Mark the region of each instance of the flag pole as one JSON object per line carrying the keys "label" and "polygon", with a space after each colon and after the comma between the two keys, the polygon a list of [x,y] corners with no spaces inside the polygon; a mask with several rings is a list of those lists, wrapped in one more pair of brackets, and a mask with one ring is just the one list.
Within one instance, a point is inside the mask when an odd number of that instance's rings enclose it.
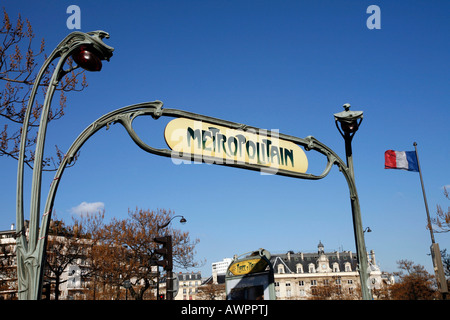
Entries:
{"label": "flag pole", "polygon": [[424,186],[419,158],[417,148],[417,144],[415,141],[413,144],[415,148],[415,152],[418,166],[419,173],[421,184],[423,195],[426,210],[428,226],[429,227],[432,244],[434,244],[435,243],[434,234],[432,229],[430,216],[428,207],[426,195]]}
{"label": "flag pole", "polygon": [[437,281],[438,288],[442,295],[442,299],[445,300],[448,293],[447,281],[444,274],[443,267],[439,245],[435,242],[434,235],[429,212],[425,190],[422,175],[418,154],[417,148],[417,144],[418,143],[414,142],[415,151],[418,167],[421,184],[423,195],[427,216],[428,227],[430,232],[431,240],[432,244],[430,248],[431,252],[432,260],[436,278],[436,283]]}

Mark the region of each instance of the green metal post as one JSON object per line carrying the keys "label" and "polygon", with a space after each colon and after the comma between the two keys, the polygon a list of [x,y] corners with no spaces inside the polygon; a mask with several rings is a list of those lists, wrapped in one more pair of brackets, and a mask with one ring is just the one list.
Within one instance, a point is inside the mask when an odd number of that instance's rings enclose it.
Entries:
{"label": "green metal post", "polygon": [[[371,287],[369,276],[370,272],[368,264],[368,258],[364,238],[364,234],[359,199],[356,188],[351,144],[355,133],[358,130],[363,117],[363,111],[350,111],[350,105],[345,103],[344,107],[345,111],[334,115],[336,124],[339,131],[344,138],[347,164],[350,194],[354,232],[358,262],[358,266],[360,277],[362,296],[363,300],[372,300]],[[340,129],[338,125],[338,122],[342,125]]]}
{"label": "green metal post", "polygon": [[[110,37],[105,31],[95,31],[87,33],[75,32],[68,35],[53,51],[45,61],[38,74],[32,89],[25,114],[22,130],[21,141],[19,153],[16,198],[16,222],[17,230],[16,237],[17,249],[17,259],[18,295],[19,300],[39,300],[41,295],[46,242],[51,214],[51,210],[45,212],[42,217],[42,222],[40,226],[40,206],[42,171],[42,167],[48,117],[54,92],[60,81],[70,70],[63,70],[64,63],[74,52],[82,46],[88,47],[95,52],[98,59],[107,61],[112,55],[113,48],[103,43],[102,39]],[[25,151],[30,116],[38,87],[48,66],[57,58],[60,58],[51,78],[45,97],[44,104],[42,109],[39,128],[37,136],[33,172],[30,206],[30,219],[28,239],[25,233],[23,201],[23,178]]]}

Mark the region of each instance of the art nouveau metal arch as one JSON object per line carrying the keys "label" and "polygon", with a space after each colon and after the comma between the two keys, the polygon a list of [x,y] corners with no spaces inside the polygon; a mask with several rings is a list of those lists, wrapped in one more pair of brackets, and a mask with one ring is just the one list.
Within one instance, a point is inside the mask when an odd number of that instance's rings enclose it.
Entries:
{"label": "art nouveau metal arch", "polygon": [[[57,189],[60,181],[65,169],[73,160],[75,156],[86,141],[102,128],[108,128],[113,124],[121,124],[126,130],[131,138],[139,147],[145,151],[159,156],[172,157],[172,150],[155,148],[150,146],[142,140],[133,128],[133,121],[140,116],[150,116],[155,120],[161,117],[186,118],[242,130],[253,130],[260,131],[261,129],[237,123],[185,111],[176,109],[165,109],[161,101],[156,101],[132,105],[115,110],[99,118],[86,128],[71,145],[61,163],[56,173],[47,198],[44,211],[46,213],[43,217],[41,231],[38,238],[43,238],[47,235],[49,223]],[[333,165],[337,165],[340,171],[343,173],[349,188],[353,209],[359,211],[359,202],[355,182],[349,169],[342,159],[332,150],[312,136],[305,137],[304,139],[288,135],[277,133],[278,137],[281,139],[292,142],[303,147],[308,151],[314,150],[326,156],[327,158],[327,163],[323,171],[320,175],[290,172],[282,169],[277,170],[275,174],[285,176],[302,179],[317,180],[324,178],[328,175]],[[233,164],[222,163],[222,165],[257,171],[264,168],[258,165],[237,163]],[[188,160],[199,161],[192,154],[184,154],[183,158]],[[204,156],[201,158],[204,162],[211,163],[217,159]],[[366,252],[365,247],[358,249],[363,252]],[[354,221],[354,224],[361,224],[361,221]],[[361,233],[360,237],[364,237]]]}
{"label": "art nouveau metal arch", "polygon": [[[40,224],[39,201],[41,185],[41,176],[42,168],[37,164],[42,163],[42,158],[48,114],[52,96],[58,81],[69,71],[63,71],[62,66],[65,60],[75,50],[84,45],[89,45],[99,53],[102,60],[111,58],[113,48],[105,45],[101,40],[109,35],[101,30],[87,34],[76,32],[72,33],[57,47],[44,64],[37,78],[38,83],[44,71],[52,60],[58,57],[61,58],[53,75],[44,103],[37,140],[35,167],[33,171],[33,178],[29,243],[24,234],[23,199],[23,173],[24,147],[30,110],[38,84],[34,84],[25,119],[19,158],[16,219],[18,232],[17,236],[19,299],[38,299],[41,293],[44,261],[44,253],[55,196],[62,176],[67,165],[71,163],[77,153],[86,141],[102,128],[107,128],[112,124],[121,124],[126,130],[134,142],[145,151],[159,156],[172,157],[172,150],[155,148],[148,145],[139,137],[133,127],[133,121],[140,116],[150,116],[155,119],[162,117],[183,118],[200,121],[227,128],[245,131],[263,131],[271,135],[271,131],[259,129],[242,124],[180,110],[163,108],[163,103],[158,101],[136,104],[121,108],[102,116],[85,129],[71,145],[56,172],[47,197],[41,223]],[[334,151],[313,137],[300,138],[276,132],[276,136],[281,139],[303,147],[307,151],[317,151],[327,157],[327,163],[322,173],[317,175],[280,169],[276,170],[274,174],[296,178],[314,180],[322,179],[327,176],[333,165],[337,165],[339,169],[344,175],[349,188],[353,217],[353,221],[363,295],[363,299],[369,299],[367,288],[368,279],[367,268],[368,264],[361,219],[359,201],[352,171]],[[257,171],[264,169],[261,165],[239,162],[216,162],[217,158],[203,155],[200,159],[205,162]],[[181,155],[183,159],[198,161],[199,158],[192,154],[186,153]]]}

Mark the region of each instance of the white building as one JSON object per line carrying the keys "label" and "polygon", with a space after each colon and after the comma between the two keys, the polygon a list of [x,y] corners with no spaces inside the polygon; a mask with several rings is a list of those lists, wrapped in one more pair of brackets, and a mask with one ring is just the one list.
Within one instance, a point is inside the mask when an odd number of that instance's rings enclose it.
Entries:
{"label": "white building", "polygon": [[[359,273],[357,269],[357,258],[356,254],[349,251],[343,251],[325,252],[323,243],[319,242],[317,253],[306,253],[302,252],[294,253],[292,250],[284,254],[272,254],[270,261],[271,261],[274,271],[275,291],[277,299],[309,299],[316,294],[320,295],[320,291],[334,286],[340,296],[346,299],[359,299],[360,281]],[[374,289],[379,289],[385,285],[393,284],[393,279],[384,277],[376,263],[374,251],[372,249],[368,255],[369,269],[369,286]]]}
{"label": "white building", "polygon": [[225,274],[227,270],[233,259],[229,258],[225,258],[221,261],[212,263],[212,274],[216,273],[217,275],[221,275]]}

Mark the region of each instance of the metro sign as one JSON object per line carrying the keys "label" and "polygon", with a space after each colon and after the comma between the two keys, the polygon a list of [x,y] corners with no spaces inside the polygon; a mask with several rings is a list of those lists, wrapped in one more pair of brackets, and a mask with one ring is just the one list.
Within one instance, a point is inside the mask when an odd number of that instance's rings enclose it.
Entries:
{"label": "metro sign", "polygon": [[292,142],[280,139],[277,132],[251,128],[235,129],[202,121],[184,118],[178,118],[169,122],[165,129],[164,135],[167,144],[172,151],[172,158],[181,157],[185,154],[193,155],[194,160],[207,163],[224,164],[250,164],[260,166],[270,172],[275,173],[280,169],[292,172],[305,173],[308,166],[308,161],[305,152],[297,145]]}

